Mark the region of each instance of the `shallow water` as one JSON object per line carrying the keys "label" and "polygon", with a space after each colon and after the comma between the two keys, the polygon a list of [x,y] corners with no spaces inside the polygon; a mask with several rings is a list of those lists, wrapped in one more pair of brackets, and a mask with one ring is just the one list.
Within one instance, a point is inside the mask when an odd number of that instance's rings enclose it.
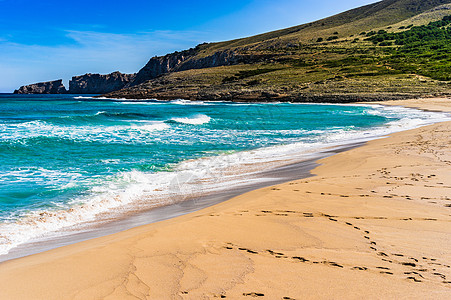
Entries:
{"label": "shallow water", "polygon": [[238,186],[247,182],[254,172],[310,157],[324,147],[367,140],[389,133],[449,119],[445,114],[419,111],[405,108],[361,105],[316,105],[283,103],[267,104],[253,104],[218,102],[193,102],[184,100],[135,102],[113,101],[98,101],[86,96],[62,95],[0,95],[0,254],[5,254],[15,246],[68,227],[79,227],[84,224],[103,221],[117,214],[177,203],[185,199],[220,189],[226,185]]}

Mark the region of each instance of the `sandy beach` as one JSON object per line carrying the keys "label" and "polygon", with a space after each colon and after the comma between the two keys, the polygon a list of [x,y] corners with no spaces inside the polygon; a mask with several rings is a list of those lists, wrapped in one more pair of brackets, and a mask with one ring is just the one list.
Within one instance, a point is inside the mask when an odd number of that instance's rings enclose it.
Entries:
{"label": "sandy beach", "polygon": [[[249,192],[222,203],[187,215],[10,261],[0,263],[0,299],[251,299],[255,298],[274,299],[450,299],[451,292],[451,121],[393,134],[387,138],[372,141],[363,146],[320,160],[321,165],[312,171],[315,176]],[[419,99],[413,100],[384,102],[379,104],[412,107],[430,110],[451,112],[451,99]]]}

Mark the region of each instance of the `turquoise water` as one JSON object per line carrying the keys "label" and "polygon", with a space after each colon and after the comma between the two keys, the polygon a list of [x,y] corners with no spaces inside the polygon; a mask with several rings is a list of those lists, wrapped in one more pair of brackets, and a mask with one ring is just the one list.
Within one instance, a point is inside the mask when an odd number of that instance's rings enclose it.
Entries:
{"label": "turquoise water", "polygon": [[68,95],[26,96],[0,95],[0,254],[6,253],[16,245],[60,229],[107,218],[107,214],[168,204],[183,200],[187,195],[217,189],[227,183],[240,184],[244,182],[243,176],[262,167],[273,167],[282,162],[310,155],[323,147],[370,139],[385,134],[443,120],[445,115],[395,107],[344,105],[260,104],[171,101],[125,102],[119,101],[95,101],[91,98]]}

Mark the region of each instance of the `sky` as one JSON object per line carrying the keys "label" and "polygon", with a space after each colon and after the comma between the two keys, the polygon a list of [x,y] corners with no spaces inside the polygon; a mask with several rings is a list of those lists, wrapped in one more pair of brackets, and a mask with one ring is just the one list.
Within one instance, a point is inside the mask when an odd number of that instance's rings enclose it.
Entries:
{"label": "sky", "polygon": [[50,80],[63,79],[66,86],[72,76],[88,73],[99,73],[103,74],[119,71],[126,73],[136,73],[151,57],[189,48],[203,42],[214,42],[244,37],[314,21],[349,9],[376,2],[375,0],[239,0],[217,1],[198,0],[193,2],[176,0],[172,1],[134,0],[123,1],[113,0],[106,1],[86,0],[68,1],[40,0],[0,0],[0,93],[8,93],[22,85]]}

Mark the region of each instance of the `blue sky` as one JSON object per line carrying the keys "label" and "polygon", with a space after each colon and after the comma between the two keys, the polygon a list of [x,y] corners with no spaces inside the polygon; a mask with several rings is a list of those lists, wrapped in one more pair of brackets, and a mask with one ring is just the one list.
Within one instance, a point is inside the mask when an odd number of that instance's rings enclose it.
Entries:
{"label": "blue sky", "polygon": [[117,70],[128,73],[136,72],[153,56],[193,47],[199,43],[219,41],[243,37],[309,22],[376,1],[372,0],[281,0],[271,1],[265,0],[191,1],[150,1],[136,0],[120,1],[116,0],[104,1],[89,0],[61,1],[0,0],[0,92],[10,92],[22,85],[42,81],[65,79],[65,85],[72,76],[87,73],[109,73]]}

